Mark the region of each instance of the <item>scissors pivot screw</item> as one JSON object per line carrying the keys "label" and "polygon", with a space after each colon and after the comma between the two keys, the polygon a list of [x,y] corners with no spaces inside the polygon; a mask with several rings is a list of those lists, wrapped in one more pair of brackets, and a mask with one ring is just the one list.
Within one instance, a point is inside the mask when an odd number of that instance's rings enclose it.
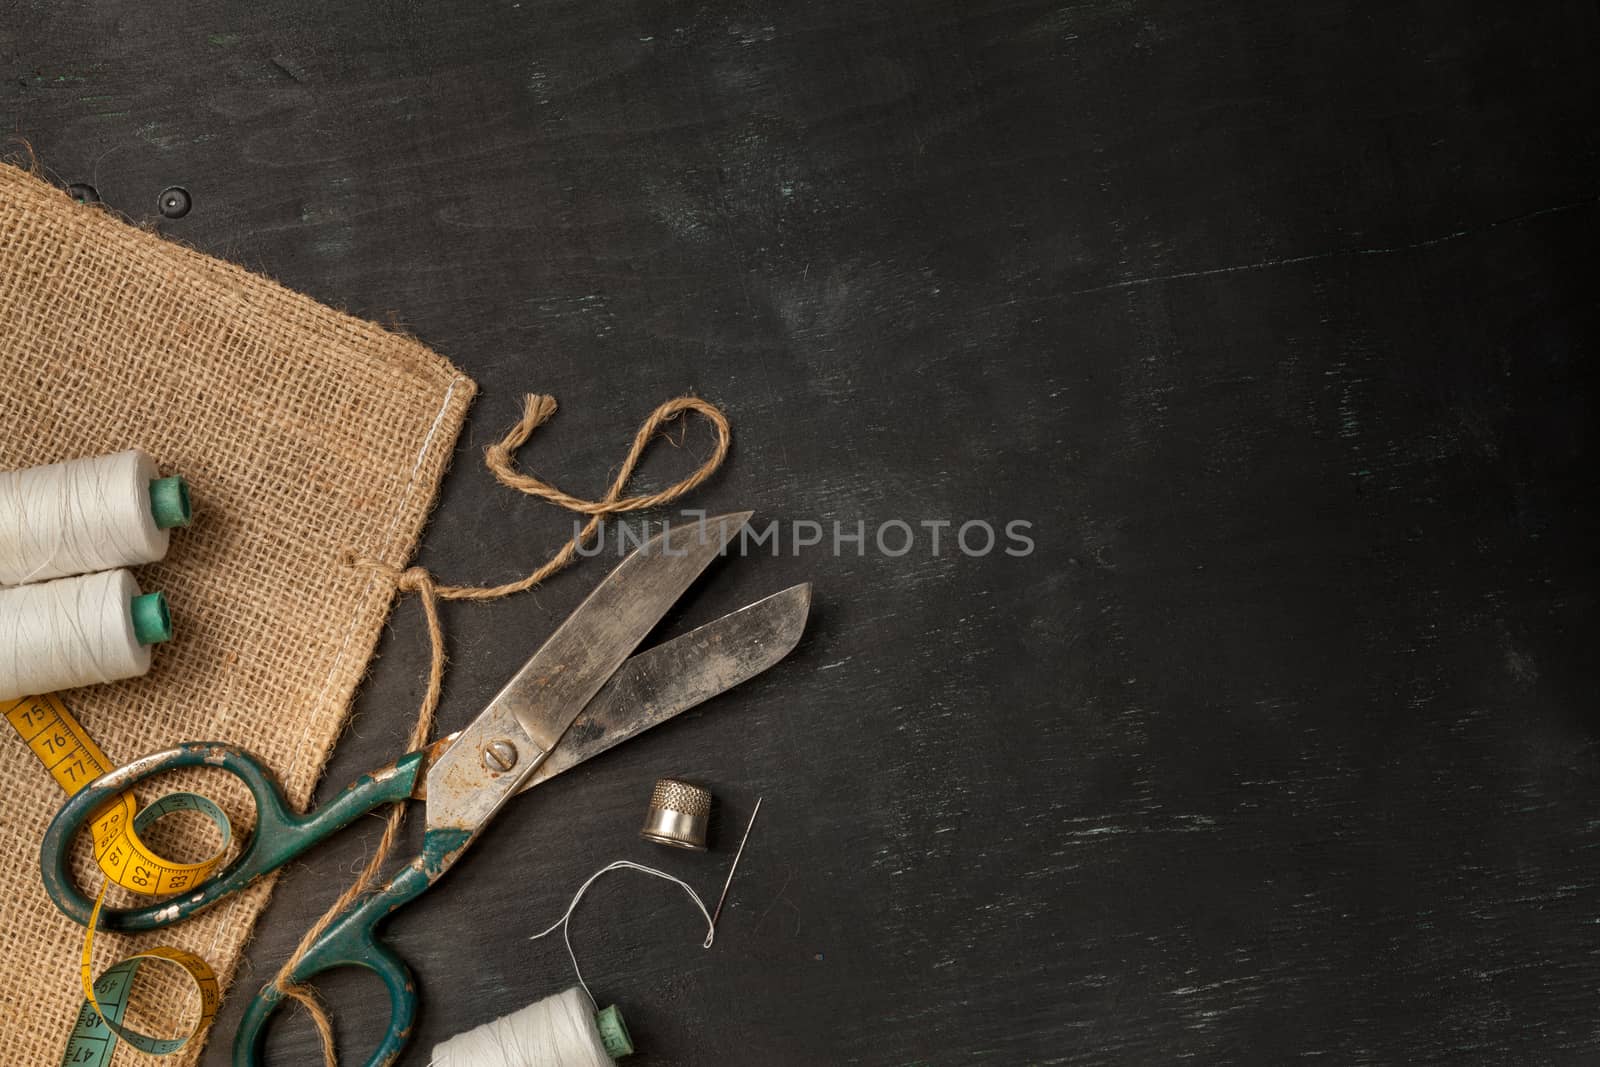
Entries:
{"label": "scissors pivot screw", "polygon": [[485,767],[492,772],[505,772],[515,767],[518,761],[518,753],[514,744],[507,739],[496,739],[485,746],[482,757]]}

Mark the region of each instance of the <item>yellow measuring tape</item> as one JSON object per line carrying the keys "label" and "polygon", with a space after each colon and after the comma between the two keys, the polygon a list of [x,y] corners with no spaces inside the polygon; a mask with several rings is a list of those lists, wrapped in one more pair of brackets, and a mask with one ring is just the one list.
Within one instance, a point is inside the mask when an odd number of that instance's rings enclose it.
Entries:
{"label": "yellow measuring tape", "polygon": [[[109,968],[97,981],[92,975],[93,935],[107,890],[113,884],[143,895],[157,896],[180,892],[204,880],[221,864],[232,832],[225,814],[211,801],[195,794],[175,792],[140,811],[134,794],[126,792],[107,802],[93,817],[90,824],[94,858],[108,879],[96,899],[87,930],[80,968],[85,999],[61,1062],[64,1067],[102,1067],[109,1062],[119,1038],[153,1056],[176,1052],[210,1023],[220,1005],[220,990],[213,970],[199,957],[183,949],[161,946],[137,953]],[[0,702],[0,710],[62,788],[70,795],[111,769],[111,764],[58,697],[47,695]],[[175,1038],[153,1038],[121,1025],[134,979],[141,966],[150,959],[179,967],[190,978],[200,997],[200,1016],[188,1034]],[[178,811],[196,811],[216,824],[223,841],[214,855],[197,863],[177,863],[158,856],[138,835],[159,819]]]}

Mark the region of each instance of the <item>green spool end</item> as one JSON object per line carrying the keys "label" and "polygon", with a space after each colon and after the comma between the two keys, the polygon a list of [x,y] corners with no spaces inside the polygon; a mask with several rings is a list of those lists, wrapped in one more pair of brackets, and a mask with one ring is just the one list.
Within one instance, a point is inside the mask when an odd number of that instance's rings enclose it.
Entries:
{"label": "green spool end", "polygon": [[170,615],[163,593],[157,592],[137,596],[131,602],[131,612],[135,636],[141,645],[151,645],[168,641],[173,637]]}
{"label": "green spool end", "polygon": [[604,1049],[613,1060],[620,1059],[634,1053],[635,1049],[619,1009],[616,1005],[611,1005],[599,1012],[595,1018]]}
{"label": "green spool end", "polygon": [[191,501],[188,487],[182,476],[172,476],[150,481],[149,493],[153,517],[158,528],[163,530],[188,526],[192,518]]}

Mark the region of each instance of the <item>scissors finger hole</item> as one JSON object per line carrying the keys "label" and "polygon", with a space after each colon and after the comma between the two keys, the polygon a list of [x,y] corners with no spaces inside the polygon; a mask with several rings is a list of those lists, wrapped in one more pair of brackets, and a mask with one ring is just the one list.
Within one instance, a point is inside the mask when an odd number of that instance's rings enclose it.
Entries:
{"label": "scissors finger hole", "polygon": [[140,810],[134,824],[140,840],[161,857],[181,866],[216,862],[231,851],[232,821],[224,812],[201,794],[177,792],[162,794]]}
{"label": "scissors finger hole", "polygon": [[[219,767],[191,767],[162,773],[140,782],[136,790],[141,808],[169,794],[186,793],[202,796],[221,809],[230,823],[235,841],[246,841],[256,821],[255,799],[246,784],[233,773]],[[204,848],[211,839],[205,831],[198,840],[174,841],[175,847],[185,849]],[[186,818],[173,821],[173,827],[180,831],[185,828],[204,831],[204,823],[189,823]],[[162,832],[170,832],[163,825]]]}
{"label": "scissors finger hole", "polygon": [[[370,1062],[371,1055],[389,1035],[390,1014],[383,1002],[382,987],[371,972],[362,967],[344,966],[320,972],[304,983],[312,988],[336,1026],[338,1063],[357,1064]],[[264,1054],[254,1063],[269,1067],[292,1064],[322,1063],[321,1041],[308,1014],[291,1001],[282,1003],[266,1022],[260,1046]]]}
{"label": "scissors finger hole", "polygon": [[109,881],[113,887],[107,900],[113,908],[136,907],[150,903],[150,899],[188,891],[237,854],[239,841],[254,826],[256,813],[250,791],[235,776],[216,768],[194,768],[155,775],[98,808],[72,843],[71,874],[78,887],[97,887]]}

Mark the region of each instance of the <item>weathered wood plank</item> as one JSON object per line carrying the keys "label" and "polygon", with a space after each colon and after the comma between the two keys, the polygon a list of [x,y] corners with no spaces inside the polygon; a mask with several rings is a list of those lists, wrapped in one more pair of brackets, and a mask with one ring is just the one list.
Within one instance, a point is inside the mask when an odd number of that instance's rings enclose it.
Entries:
{"label": "weathered wood plank", "polygon": [[[574,935],[596,991],[622,1004],[650,1063],[1285,1062],[1582,1062],[1594,1059],[1596,726],[1592,403],[1581,373],[1600,335],[1589,269],[1599,220],[1594,5],[999,3],[329,5],[299,2],[174,15],[159,5],[12,5],[0,22],[0,126],[28,137],[62,182],[92,181],[109,205],[146,221],[167,184],[187,186],[195,209],[165,230],[363,315],[395,319],[465,367],[485,389],[421,558],[453,580],[503,579],[539,559],[570,529],[566,517],[500,490],[475,461],[529,389],[556,393],[564,408],[526,460],[573,490],[598,493],[637,420],[663,397],[692,388],[726,406],[739,434],[734,462],[696,501],[793,522],[1032,521],[1031,556],[885,555],[819,547],[725,566],[685,624],[798,580],[816,582],[816,626],[792,660],[748,688],[521,801],[450,880],[392,927],[425,992],[413,1065],[435,1041],[563,987],[571,978],[559,946],[527,943],[593,868],[622,855],[660,863],[714,893],[731,850],[676,857],[633,837],[653,778],[670,772],[706,780],[721,797],[724,844],[758,795],[768,798],[716,948],[668,886],[601,885]],[[442,723],[460,725],[599,575],[593,564],[530,598],[448,610],[453,662]],[[401,609],[328,778],[332,788],[394,752],[419,692],[424,644],[414,604]],[[238,991],[268,975],[374,838],[377,825],[289,874],[265,919]],[[339,977],[327,985],[351,1051],[371,1044],[384,1011],[377,984]],[[313,1063],[310,1029],[290,1022],[275,1034],[275,1062]],[[225,1064],[236,995],[204,1062]],[[692,460],[654,456],[658,481]]]}

